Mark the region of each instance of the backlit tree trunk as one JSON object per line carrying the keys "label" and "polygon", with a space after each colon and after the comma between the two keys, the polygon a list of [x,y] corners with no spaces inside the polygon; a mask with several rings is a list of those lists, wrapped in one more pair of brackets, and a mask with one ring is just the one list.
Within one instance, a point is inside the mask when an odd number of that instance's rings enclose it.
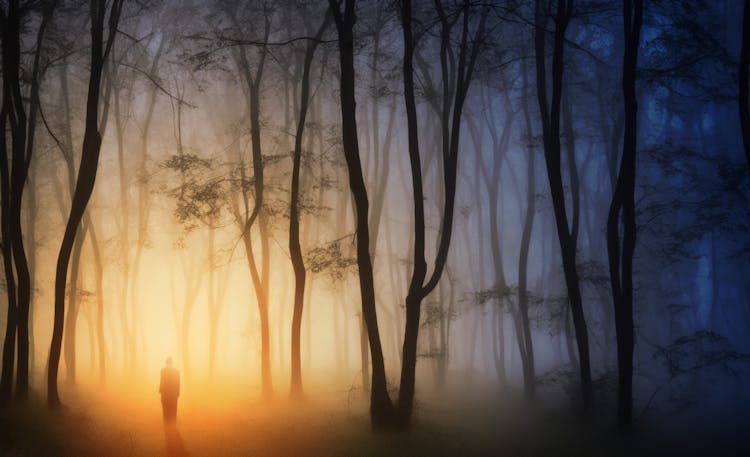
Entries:
{"label": "backlit tree trunk", "polygon": [[[418,131],[413,72],[414,42],[412,34],[412,7],[410,1],[406,0],[402,3],[401,13],[404,47],[403,70],[404,92],[407,116],[409,153],[413,192],[415,237],[412,275],[406,299],[406,316],[398,406],[398,422],[404,426],[410,423],[413,409],[417,352],[417,343],[422,301],[435,289],[445,267],[451,240],[455,199],[460,127],[463,108],[479,50],[479,41],[483,33],[486,15],[482,15],[473,42],[469,47],[469,3],[465,1],[461,9],[462,21],[458,65],[455,69],[456,75],[449,74],[448,55],[451,51],[451,28],[454,22],[449,21],[440,1],[435,2],[441,24],[441,67],[443,79],[443,106],[441,114],[443,144],[442,153],[443,159],[444,197],[440,236],[432,274],[428,278],[425,256],[425,224],[422,170],[418,140]],[[455,87],[449,82],[455,80]]]}
{"label": "backlit tree trunk", "polygon": [[362,310],[362,314],[366,325],[372,363],[372,373],[370,399],[370,414],[373,426],[378,427],[392,423],[394,410],[387,389],[383,356],[376,314],[374,282],[370,251],[368,219],[369,206],[366,188],[362,172],[357,135],[355,92],[354,43],[353,29],[355,20],[355,0],[346,0],[342,12],[337,1],[328,0],[337,26],[340,61],[340,87],[343,145],[348,172],[350,189],[355,204],[356,220],[356,247]]}
{"label": "backlit tree trunk", "polygon": [[750,164],[750,100],[748,97],[748,73],[750,62],[750,0],[745,0],[744,3],[742,27],[742,41],[738,71],[738,104],[741,129],[745,154],[749,166]]}
{"label": "backlit tree trunk", "polygon": [[[623,0],[625,46],[623,59],[622,84],[625,116],[623,149],[617,181],[609,211],[607,223],[607,241],[610,276],[614,308],[617,345],[618,385],[618,425],[622,428],[629,428],[632,424],[632,386],[634,333],[633,310],[633,257],[636,239],[635,204],[636,150],[637,144],[637,99],[635,85],[636,81],[637,61],[643,13],[643,0]],[[620,221],[622,225],[622,241],[620,237]]]}
{"label": "backlit tree trunk", "polygon": [[552,92],[550,101],[547,97],[548,79],[546,67],[546,28],[549,23],[543,0],[535,0],[535,55],[537,75],[537,95],[540,108],[546,166],[562,259],[563,268],[577,344],[583,409],[587,412],[591,402],[592,390],[588,335],[583,308],[580,284],[576,263],[575,240],[569,226],[565,205],[565,194],[561,172],[560,117],[565,39],[565,32],[572,16],[573,0],[558,0],[554,23],[551,82]]}
{"label": "backlit tree trunk", "polygon": [[293,166],[291,188],[289,243],[290,254],[295,276],[295,283],[291,338],[291,382],[290,391],[292,396],[301,397],[303,393],[301,367],[300,344],[300,338],[305,288],[306,273],[300,243],[299,198],[301,155],[302,157],[302,142],[309,102],[310,96],[310,71],[315,50],[330,20],[330,15],[326,12],[326,17],[312,40],[307,41],[301,85],[299,116],[293,154]]}
{"label": "backlit tree trunk", "polygon": [[57,379],[61,346],[62,342],[65,293],[68,264],[78,228],[93,190],[97,172],[101,141],[98,122],[99,98],[102,72],[104,64],[114,43],[123,0],[113,0],[109,7],[108,38],[103,42],[105,16],[108,14],[105,0],[91,0],[91,67],[86,106],[86,117],[81,160],[75,192],[72,199],[71,209],[61,245],[56,268],[54,302],[54,322],[48,369],[48,403],[53,409],[61,405],[57,384]]}

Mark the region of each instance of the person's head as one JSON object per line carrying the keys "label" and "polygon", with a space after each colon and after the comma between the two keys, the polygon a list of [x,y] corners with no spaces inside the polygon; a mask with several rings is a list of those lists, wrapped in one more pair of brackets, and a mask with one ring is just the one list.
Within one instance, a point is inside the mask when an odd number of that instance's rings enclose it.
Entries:
{"label": "person's head", "polygon": [[172,367],[173,363],[171,355],[166,358],[166,362],[165,362],[167,367]]}

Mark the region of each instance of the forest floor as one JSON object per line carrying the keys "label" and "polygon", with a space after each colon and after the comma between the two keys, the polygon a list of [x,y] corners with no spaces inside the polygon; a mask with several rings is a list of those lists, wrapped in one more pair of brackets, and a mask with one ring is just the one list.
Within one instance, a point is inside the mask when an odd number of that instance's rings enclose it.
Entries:
{"label": "forest floor", "polygon": [[171,457],[236,456],[335,456],[571,456],[680,455],[736,455],[731,452],[720,452],[709,442],[703,448],[682,446],[679,452],[670,442],[658,439],[656,430],[646,426],[636,440],[613,432],[612,417],[583,421],[559,409],[530,407],[522,402],[505,399],[502,404],[490,394],[468,396],[451,393],[423,395],[417,405],[415,425],[408,431],[389,431],[373,432],[369,424],[366,401],[347,393],[314,395],[301,402],[293,402],[280,395],[273,401],[261,403],[245,394],[244,400],[235,396],[187,398],[180,404],[177,425],[163,425],[158,394],[142,392],[136,395],[118,395],[116,391],[101,392],[96,388],[80,388],[65,395],[66,406],[60,411],[50,412],[41,400],[32,398],[24,405],[15,405],[0,412],[0,457],[53,456],[87,457],[92,456],[167,456]]}

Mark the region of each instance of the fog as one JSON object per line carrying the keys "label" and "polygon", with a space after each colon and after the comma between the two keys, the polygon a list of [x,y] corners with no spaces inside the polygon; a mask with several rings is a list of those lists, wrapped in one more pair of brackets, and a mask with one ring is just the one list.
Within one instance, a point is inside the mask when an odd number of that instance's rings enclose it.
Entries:
{"label": "fog", "polygon": [[[0,407],[1,449],[28,455],[543,455],[733,452],[747,423],[750,309],[748,299],[750,120],[747,107],[747,32],[739,2],[552,1],[432,2],[99,1],[2,2],[2,251],[4,266],[0,319],[4,332]],[[163,368],[170,363],[180,372],[177,424],[162,424]]]}

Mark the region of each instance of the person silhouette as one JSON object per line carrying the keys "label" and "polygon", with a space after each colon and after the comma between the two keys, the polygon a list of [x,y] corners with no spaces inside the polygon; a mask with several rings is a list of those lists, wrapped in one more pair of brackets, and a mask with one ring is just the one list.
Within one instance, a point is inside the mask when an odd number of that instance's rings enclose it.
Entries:
{"label": "person silhouette", "polygon": [[161,369],[160,389],[161,399],[163,410],[163,420],[168,423],[176,421],[177,403],[180,391],[180,378],[179,371],[172,366],[172,357],[167,357],[164,368]]}

